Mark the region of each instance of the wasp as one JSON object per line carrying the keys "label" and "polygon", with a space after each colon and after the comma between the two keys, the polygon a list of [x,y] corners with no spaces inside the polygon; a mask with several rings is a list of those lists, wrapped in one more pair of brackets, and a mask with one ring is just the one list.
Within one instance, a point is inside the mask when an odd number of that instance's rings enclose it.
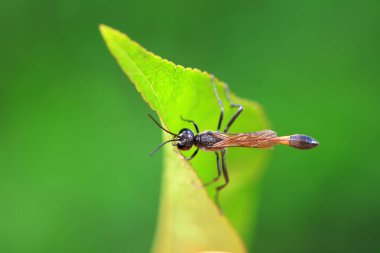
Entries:
{"label": "wasp", "polygon": [[200,149],[207,151],[212,151],[215,153],[217,162],[217,176],[211,181],[204,184],[205,187],[218,181],[223,174],[224,180],[224,184],[217,186],[215,196],[215,202],[221,211],[219,200],[219,192],[228,185],[229,179],[226,161],[226,148],[235,147],[262,148],[271,148],[280,144],[303,150],[311,149],[319,145],[319,142],[311,137],[303,134],[295,134],[287,136],[277,136],[277,132],[270,130],[264,130],[256,132],[240,133],[229,133],[230,128],[245,108],[241,105],[233,103],[229,96],[229,90],[228,85],[224,86],[226,98],[232,108],[237,108],[237,109],[222,132],[221,128],[224,116],[224,107],[215,84],[214,77],[211,75],[211,81],[215,95],[220,107],[220,115],[216,131],[209,131],[200,132],[196,121],[186,119],[181,116],[183,121],[193,124],[196,134],[191,130],[187,128],[183,128],[176,134],[164,128],[149,113],[148,115],[161,129],[173,136],[173,138],[159,145],[151,154],[153,155],[164,145],[171,142],[180,150],[189,150],[195,145],[196,149],[192,155],[185,159],[190,160],[194,158]]}

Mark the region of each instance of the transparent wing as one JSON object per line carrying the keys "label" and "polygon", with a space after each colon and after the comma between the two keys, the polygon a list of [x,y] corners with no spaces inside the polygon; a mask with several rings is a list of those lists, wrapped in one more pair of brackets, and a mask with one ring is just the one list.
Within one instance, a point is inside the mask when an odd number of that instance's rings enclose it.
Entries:
{"label": "transparent wing", "polygon": [[236,147],[241,147],[264,148],[270,148],[278,144],[272,139],[277,137],[277,133],[271,130],[263,130],[263,131],[247,133],[231,134],[215,133],[215,136],[223,140],[219,142],[215,143],[212,147],[213,148]]}

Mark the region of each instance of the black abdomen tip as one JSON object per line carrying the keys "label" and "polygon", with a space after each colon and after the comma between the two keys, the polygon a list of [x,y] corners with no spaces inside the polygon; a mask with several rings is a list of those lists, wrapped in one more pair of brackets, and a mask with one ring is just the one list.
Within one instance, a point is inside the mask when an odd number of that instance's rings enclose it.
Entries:
{"label": "black abdomen tip", "polygon": [[315,147],[319,145],[319,142],[312,138],[306,135],[298,134],[294,135],[291,135],[290,137],[290,141],[289,145],[295,148],[302,149],[310,149]]}

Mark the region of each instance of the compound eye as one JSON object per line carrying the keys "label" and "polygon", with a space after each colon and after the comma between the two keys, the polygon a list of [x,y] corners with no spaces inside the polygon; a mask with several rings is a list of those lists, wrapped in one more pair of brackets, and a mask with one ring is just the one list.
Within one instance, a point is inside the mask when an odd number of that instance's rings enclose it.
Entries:
{"label": "compound eye", "polygon": [[178,149],[183,150],[188,150],[192,147],[191,143],[190,145],[185,145],[179,142],[178,143],[177,145]]}
{"label": "compound eye", "polygon": [[188,134],[186,133],[191,132],[191,130],[187,128],[184,128],[180,130],[179,135],[184,134]]}
{"label": "compound eye", "polygon": [[185,128],[183,129],[179,132],[179,136],[181,139],[185,139],[192,140],[194,139],[194,133],[189,129]]}

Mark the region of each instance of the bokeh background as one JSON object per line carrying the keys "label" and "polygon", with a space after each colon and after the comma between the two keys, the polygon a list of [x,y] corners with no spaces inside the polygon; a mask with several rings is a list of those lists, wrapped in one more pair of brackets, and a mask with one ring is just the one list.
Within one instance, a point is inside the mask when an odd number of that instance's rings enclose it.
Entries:
{"label": "bokeh background", "polygon": [[306,153],[284,147],[275,150],[263,178],[258,221],[252,252],[380,252],[380,168],[378,142],[380,138],[379,122],[380,94],[380,1],[333,0],[204,1],[151,1],[113,0],[109,1],[67,0],[54,1],[40,0],[0,1],[0,252],[149,252],[153,238],[157,216],[162,166],[161,153],[150,159],[147,154],[160,142],[161,133],[145,114],[150,110],[108,52],[99,34],[98,24],[103,23],[119,29],[151,51],[178,64],[206,70],[229,83],[233,92],[242,97],[257,101],[263,105],[274,129],[281,134],[308,133],[322,143],[318,149]]}

